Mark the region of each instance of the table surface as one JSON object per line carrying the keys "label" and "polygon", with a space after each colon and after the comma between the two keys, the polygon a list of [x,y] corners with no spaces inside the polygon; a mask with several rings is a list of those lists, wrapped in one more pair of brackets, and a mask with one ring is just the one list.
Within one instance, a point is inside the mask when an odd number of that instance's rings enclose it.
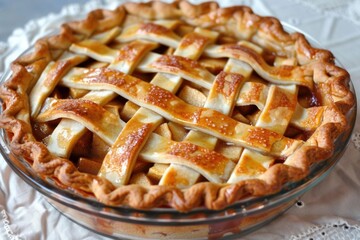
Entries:
{"label": "table surface", "polygon": [[[243,239],[302,239],[325,234],[341,234],[360,239],[360,205],[358,205],[360,180],[358,172],[360,171],[360,132],[359,113],[357,113],[357,120],[352,139],[342,159],[329,176],[321,183],[302,197],[301,204],[293,207],[279,218],[262,228],[248,235]],[[330,49],[350,73],[356,91],[360,90],[360,26],[349,20],[331,13],[335,8],[328,11],[320,11],[300,3],[295,0],[272,0],[270,6],[269,2],[257,0],[252,1],[246,0],[235,1],[228,0],[220,3],[225,4],[241,3],[249,5],[258,13],[262,15],[272,15],[297,27],[315,38],[326,48]],[[1,173],[0,178],[0,211],[6,213],[7,224],[15,235],[25,239],[105,239],[75,224],[56,212],[42,197],[18,178],[0,158]],[[60,14],[75,12],[81,5],[90,2],[83,0],[65,0],[59,1],[31,0],[0,0],[0,75],[12,60],[25,48],[32,43],[39,34],[41,27],[53,28],[57,25],[51,25],[51,21],[58,18],[65,20],[69,18],[61,18]],[[97,0],[91,2],[96,5],[105,2]],[[334,225],[348,227],[335,230]],[[0,224],[0,229],[5,227],[3,214],[3,220]],[[0,238],[5,235],[4,231],[0,230]]]}

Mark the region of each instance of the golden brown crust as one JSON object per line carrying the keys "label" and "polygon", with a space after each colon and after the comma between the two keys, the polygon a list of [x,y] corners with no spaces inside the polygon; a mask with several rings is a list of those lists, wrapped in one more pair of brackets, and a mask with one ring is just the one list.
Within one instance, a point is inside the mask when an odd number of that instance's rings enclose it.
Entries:
{"label": "golden brown crust", "polygon": [[[217,4],[212,2],[194,6],[186,1],[179,1],[169,4],[155,1],[147,3],[127,3],[113,11],[105,10],[96,10],[90,13],[85,20],[63,24],[59,34],[39,40],[35,45],[33,53],[22,56],[12,63],[12,76],[0,88],[0,95],[3,102],[3,111],[0,118],[0,127],[6,129],[10,142],[10,146],[15,155],[22,156],[31,163],[34,170],[41,175],[53,177],[63,185],[76,190],[94,194],[99,201],[111,205],[127,205],[134,208],[147,209],[162,206],[169,206],[181,211],[188,211],[196,207],[204,206],[210,209],[221,209],[247,196],[261,196],[279,191],[284,183],[298,180],[307,175],[311,164],[331,156],[336,138],[346,128],[346,119],[344,115],[354,104],[354,96],[349,89],[349,75],[345,70],[334,65],[334,57],[329,51],[313,48],[301,33],[287,34],[277,19],[269,17],[261,17],[253,14],[250,8],[244,7],[219,8]],[[29,109],[27,93],[48,63],[56,58],[73,43],[88,37],[97,32],[102,32],[118,25],[128,13],[148,19],[171,19],[182,18],[189,23],[196,26],[212,28],[246,40],[251,40],[262,46],[286,56],[294,56],[301,65],[310,65],[313,70],[313,79],[319,92],[322,104],[327,106],[323,117],[324,121],[311,137],[282,164],[276,164],[271,167],[258,179],[240,181],[235,184],[225,184],[199,183],[184,190],[168,186],[153,186],[146,188],[141,186],[131,185],[115,188],[108,180],[92,175],[79,172],[70,160],[53,156],[48,150],[44,144],[35,141],[30,124],[24,119],[17,119],[18,112]]]}

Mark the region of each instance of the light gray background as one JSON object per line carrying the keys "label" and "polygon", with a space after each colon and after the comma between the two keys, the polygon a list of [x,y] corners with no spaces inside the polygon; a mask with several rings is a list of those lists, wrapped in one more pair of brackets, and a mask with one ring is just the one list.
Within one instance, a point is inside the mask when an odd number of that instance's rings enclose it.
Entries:
{"label": "light gray background", "polygon": [[46,0],[48,1],[40,0],[0,0],[0,42],[4,40],[4,43],[15,28],[23,27],[29,20],[38,18],[42,17],[51,13],[56,13],[60,12],[63,6],[74,3],[86,3],[86,0]]}

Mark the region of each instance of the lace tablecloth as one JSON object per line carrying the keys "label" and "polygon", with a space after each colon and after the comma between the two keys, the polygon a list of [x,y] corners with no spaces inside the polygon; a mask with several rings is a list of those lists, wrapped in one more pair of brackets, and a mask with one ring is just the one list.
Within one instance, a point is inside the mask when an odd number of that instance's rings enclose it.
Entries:
{"label": "lace tablecloth", "polygon": [[[360,239],[360,136],[360,126],[359,113],[357,119],[352,139],[343,157],[328,177],[322,182],[303,196],[297,204],[284,214],[269,224],[243,238],[246,239]],[[350,73],[358,96],[360,88],[360,0],[292,0],[253,1],[247,0],[233,1],[221,1],[221,5],[242,4],[251,6],[256,13],[263,15],[272,15],[295,26],[314,37],[326,48],[330,49]],[[83,228],[72,222],[58,212],[38,193],[21,180],[7,165],[4,160],[0,159],[0,239],[107,239]],[[30,21],[25,27],[15,30],[6,42],[0,42],[0,76],[4,71],[6,66],[39,37],[45,35],[59,27],[59,22],[83,17],[86,12],[98,7],[113,8],[122,1],[93,0],[84,5],[76,4],[65,6],[60,13],[48,15],[42,18]],[[0,27],[6,23],[0,21]]]}

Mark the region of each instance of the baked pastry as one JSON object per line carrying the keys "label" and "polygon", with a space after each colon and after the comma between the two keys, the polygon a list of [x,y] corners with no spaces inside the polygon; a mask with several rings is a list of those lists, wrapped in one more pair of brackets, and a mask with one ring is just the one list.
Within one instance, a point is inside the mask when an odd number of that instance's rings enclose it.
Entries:
{"label": "baked pastry", "polygon": [[57,185],[87,196],[93,196],[101,202],[110,205],[124,205],[139,209],[171,207],[183,212],[203,206],[210,209],[221,209],[241,199],[271,194],[279,191],[285,183],[300,180],[307,175],[312,164],[331,156],[335,140],[347,127],[345,115],[354,104],[354,97],[348,86],[349,74],[343,69],[335,65],[333,55],[328,51],[312,47],[301,33],[286,33],[277,18],[257,16],[247,7],[241,6],[221,8],[214,2],[193,5],[183,0],[169,4],[160,2],[127,3],[114,10],[94,10],[85,20],[63,24],[59,34],[38,40],[32,53],[20,57],[11,64],[12,76],[1,85],[0,94],[3,104],[0,125],[6,132],[13,153],[25,159],[40,176],[53,179]]}

